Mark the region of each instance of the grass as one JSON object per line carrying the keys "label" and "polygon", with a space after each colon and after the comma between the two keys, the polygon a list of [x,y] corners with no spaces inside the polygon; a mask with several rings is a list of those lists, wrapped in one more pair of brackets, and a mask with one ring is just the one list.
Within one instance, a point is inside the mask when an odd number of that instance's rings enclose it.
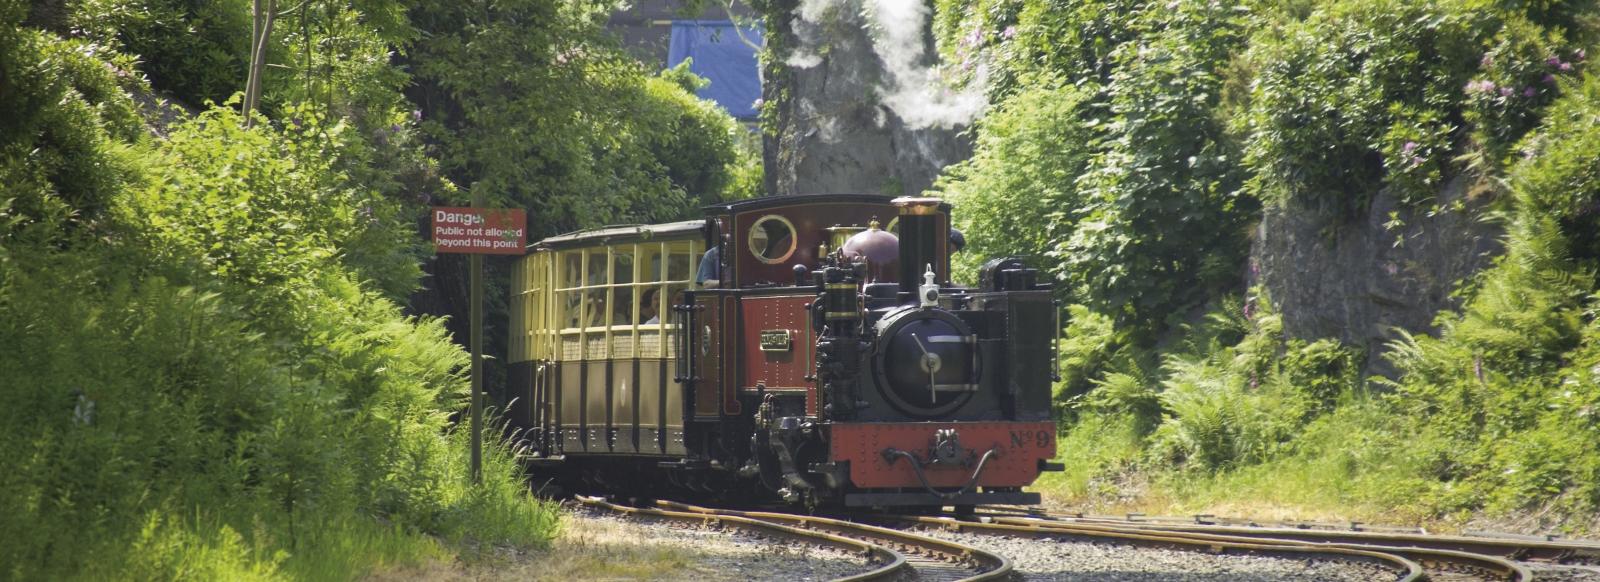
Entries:
{"label": "grass", "polygon": [[1044,475],[1035,485],[1048,506],[1102,514],[1138,512],[1154,515],[1184,515],[1203,514],[1271,520],[1355,521],[1452,529],[1456,526],[1428,513],[1421,504],[1429,497],[1426,487],[1418,478],[1420,459],[1411,454],[1407,435],[1397,434],[1393,417],[1374,404],[1354,401],[1307,426],[1283,453],[1263,463],[1225,468],[1214,472],[1180,469],[1150,457],[1130,417],[1090,414],[1064,434],[1058,443],[1058,458],[1067,470]]}
{"label": "grass", "polygon": [[584,579],[618,580],[705,580],[712,574],[701,569],[700,553],[682,543],[654,541],[640,537],[637,529],[625,523],[570,516],[560,535],[546,549],[528,550],[503,549],[470,553],[471,559],[434,558],[424,562],[380,568],[366,578],[377,581],[424,580],[429,581],[477,580],[541,580],[558,581]]}

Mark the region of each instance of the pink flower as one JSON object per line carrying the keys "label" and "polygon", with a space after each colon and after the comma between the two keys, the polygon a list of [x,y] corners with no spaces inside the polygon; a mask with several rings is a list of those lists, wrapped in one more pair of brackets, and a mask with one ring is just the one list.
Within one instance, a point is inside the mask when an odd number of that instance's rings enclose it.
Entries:
{"label": "pink flower", "polygon": [[1546,59],[1546,64],[1550,66],[1558,66],[1562,64],[1561,60],[1556,56],[1551,56]]}
{"label": "pink flower", "polygon": [[1015,37],[1017,31],[1016,26],[1012,25],[1005,28],[1002,32],[1002,37],[1006,39],[1010,39]]}
{"label": "pink flower", "polygon": [[981,29],[974,29],[963,39],[962,44],[966,46],[975,46],[981,42],[983,37]]}
{"label": "pink flower", "polygon": [[1526,87],[1522,93],[1524,97],[1533,97],[1537,93],[1535,89],[1531,87]]}
{"label": "pink flower", "polygon": [[1409,141],[1404,144],[1402,149],[1403,153],[1408,154],[1408,155],[1415,151],[1418,145],[1415,141]]}
{"label": "pink flower", "polygon": [[1492,66],[1494,61],[1492,56],[1489,54],[1484,54],[1479,62],[1482,67],[1487,67]]}
{"label": "pink flower", "polygon": [[1574,52],[1575,58],[1579,60],[1582,60],[1586,58],[1586,50],[1580,48]]}
{"label": "pink flower", "polygon": [[1571,63],[1562,63],[1559,65],[1559,69],[1564,72],[1572,71],[1572,67]]}
{"label": "pink flower", "polygon": [[1543,78],[1543,82],[1547,84],[1554,84],[1556,81],[1556,77],[1552,74],[1546,74]]}
{"label": "pink flower", "polygon": [[1507,97],[1511,96],[1514,92],[1512,88],[1508,87],[1501,87],[1499,90],[1499,94],[1503,97]]}

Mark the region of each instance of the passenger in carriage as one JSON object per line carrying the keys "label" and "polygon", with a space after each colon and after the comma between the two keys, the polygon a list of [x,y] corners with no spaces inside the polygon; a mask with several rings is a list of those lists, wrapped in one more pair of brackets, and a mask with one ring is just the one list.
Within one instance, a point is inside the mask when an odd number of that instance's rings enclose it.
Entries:
{"label": "passenger in carriage", "polygon": [[643,321],[643,325],[652,325],[661,324],[658,309],[656,298],[657,292],[657,288],[646,288],[641,295],[641,301],[639,309],[639,316]]}

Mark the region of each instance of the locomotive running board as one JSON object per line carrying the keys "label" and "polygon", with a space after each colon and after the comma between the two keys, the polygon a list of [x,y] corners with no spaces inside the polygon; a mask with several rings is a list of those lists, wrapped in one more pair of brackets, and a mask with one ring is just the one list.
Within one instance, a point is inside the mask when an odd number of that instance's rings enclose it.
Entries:
{"label": "locomotive running board", "polygon": [[1009,505],[1037,505],[1042,501],[1038,492],[967,492],[949,499],[924,492],[902,492],[900,493],[851,493],[844,496],[845,506],[853,507],[924,505],[931,506],[1000,504]]}

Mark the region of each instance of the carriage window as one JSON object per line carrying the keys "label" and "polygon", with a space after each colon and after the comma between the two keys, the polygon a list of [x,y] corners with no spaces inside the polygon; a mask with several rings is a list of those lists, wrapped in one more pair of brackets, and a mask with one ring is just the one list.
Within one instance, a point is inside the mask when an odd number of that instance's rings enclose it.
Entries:
{"label": "carriage window", "polygon": [[688,281],[692,275],[691,262],[693,258],[691,246],[685,242],[671,245],[668,264],[667,281]]}
{"label": "carriage window", "polygon": [[794,227],[787,218],[777,215],[767,215],[757,220],[750,230],[748,237],[749,250],[763,263],[774,264],[785,262],[794,252],[797,245]]}
{"label": "carriage window", "polygon": [[661,325],[661,313],[667,313],[662,304],[661,285],[651,285],[638,289],[638,325]]}
{"label": "carriage window", "polygon": [[613,249],[612,266],[612,276],[611,283],[618,284],[625,284],[634,282],[634,258],[632,245],[622,246]]}
{"label": "carriage window", "polygon": [[621,286],[614,288],[612,300],[613,312],[610,326],[630,326],[636,321],[634,317],[636,305],[633,299],[634,291],[633,286]]}
{"label": "carriage window", "polygon": [[580,291],[576,290],[564,290],[559,292],[558,302],[561,310],[561,328],[572,328],[581,327],[582,321]]}
{"label": "carriage window", "polygon": [[595,288],[583,290],[583,318],[581,327],[600,327],[606,325],[607,311],[606,288]]}
{"label": "carriage window", "polygon": [[645,282],[661,281],[663,256],[662,249],[662,244],[652,244],[640,245],[639,257],[640,261],[640,281]]}
{"label": "carriage window", "polygon": [[606,249],[602,248],[586,252],[587,259],[584,286],[603,285],[608,283],[608,258]]}
{"label": "carriage window", "polygon": [[[666,306],[683,303],[685,299],[684,294],[688,287],[685,283],[667,284],[665,300],[667,301]],[[665,323],[669,322],[669,317],[663,316],[660,320]],[[665,310],[660,313],[671,314],[670,310]]]}
{"label": "carriage window", "polygon": [[560,287],[569,289],[581,286],[582,278],[582,254],[569,252],[567,253],[562,253]]}

